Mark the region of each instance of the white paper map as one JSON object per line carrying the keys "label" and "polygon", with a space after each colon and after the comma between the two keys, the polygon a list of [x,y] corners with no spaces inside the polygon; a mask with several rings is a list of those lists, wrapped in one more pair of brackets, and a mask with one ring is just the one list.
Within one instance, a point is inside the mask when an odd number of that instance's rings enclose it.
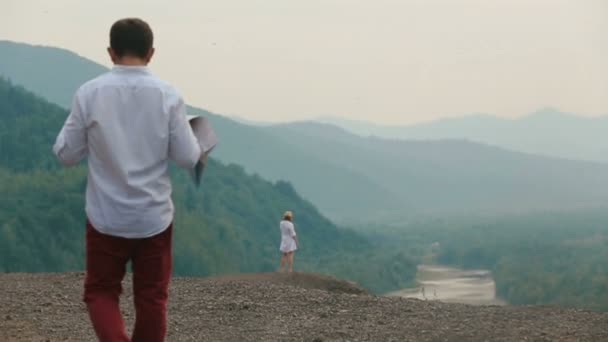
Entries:
{"label": "white paper map", "polygon": [[195,136],[199,142],[203,153],[202,154],[201,158],[192,171],[192,176],[196,185],[199,185],[203,175],[204,168],[207,162],[208,156],[217,144],[218,140],[216,135],[206,117],[195,115],[186,115]]}

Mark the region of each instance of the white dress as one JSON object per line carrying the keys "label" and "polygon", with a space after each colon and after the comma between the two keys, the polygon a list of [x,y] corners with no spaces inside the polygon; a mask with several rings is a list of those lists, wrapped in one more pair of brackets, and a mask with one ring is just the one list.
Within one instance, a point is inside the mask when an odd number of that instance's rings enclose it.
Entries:
{"label": "white dress", "polygon": [[291,252],[297,250],[297,245],[295,239],[296,235],[295,228],[292,222],[285,220],[280,222],[281,239],[280,252],[286,253]]}

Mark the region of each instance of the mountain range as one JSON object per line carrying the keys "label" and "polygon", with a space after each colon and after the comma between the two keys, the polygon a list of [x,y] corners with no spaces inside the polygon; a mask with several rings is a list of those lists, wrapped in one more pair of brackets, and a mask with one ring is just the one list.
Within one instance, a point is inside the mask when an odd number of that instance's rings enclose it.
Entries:
{"label": "mountain range", "polygon": [[[214,154],[221,162],[242,165],[246,172],[257,174],[270,181],[286,180],[293,184],[296,190],[332,219],[348,223],[383,222],[401,222],[417,216],[476,215],[493,215],[545,210],[569,210],[585,207],[602,207],[608,205],[608,164],[568,160],[518,152],[465,139],[415,140],[360,136],[334,125],[312,122],[266,125],[249,125],[197,108],[189,109],[209,117],[220,138],[220,143]],[[72,93],[84,81],[106,70],[103,66],[61,49],[1,41],[0,46],[0,73],[51,101],[67,107]]]}
{"label": "mountain range", "polygon": [[[394,198],[388,190],[351,170],[317,159],[289,143],[267,134],[257,127],[246,125],[202,109],[190,107],[191,112],[205,115],[209,118],[220,137],[220,144],[213,154],[216,158],[227,163],[233,163],[244,166],[248,172],[259,174],[270,181],[288,180],[294,184],[302,195],[316,204],[325,213],[333,217],[345,217],[349,213],[358,212],[364,215],[371,215],[394,203]],[[108,70],[103,66],[64,49],[5,41],[0,41],[0,75],[65,108],[69,108],[74,91],[84,82]],[[343,203],[344,196],[354,200],[349,203]],[[358,199],[361,192],[367,193],[367,197]],[[333,181],[326,182],[327,177]]]}
{"label": "mountain range", "polygon": [[364,136],[373,136],[392,139],[421,140],[454,139],[464,139],[501,147],[512,150],[566,159],[608,162],[608,140],[605,135],[608,130],[608,116],[590,117],[585,117],[563,112],[551,107],[547,107],[525,116],[516,118],[502,118],[485,114],[478,114],[455,118],[451,118],[404,126],[384,126],[369,122],[350,120],[334,117],[321,117],[316,121],[336,125],[352,133]]}

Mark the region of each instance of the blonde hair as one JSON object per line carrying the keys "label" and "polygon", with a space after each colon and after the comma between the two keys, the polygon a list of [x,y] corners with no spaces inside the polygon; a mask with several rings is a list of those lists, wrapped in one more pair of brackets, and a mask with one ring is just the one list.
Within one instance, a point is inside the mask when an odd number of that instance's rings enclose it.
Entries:
{"label": "blonde hair", "polygon": [[290,222],[293,218],[293,213],[290,211],[286,211],[283,215],[283,219],[288,220],[290,220]]}

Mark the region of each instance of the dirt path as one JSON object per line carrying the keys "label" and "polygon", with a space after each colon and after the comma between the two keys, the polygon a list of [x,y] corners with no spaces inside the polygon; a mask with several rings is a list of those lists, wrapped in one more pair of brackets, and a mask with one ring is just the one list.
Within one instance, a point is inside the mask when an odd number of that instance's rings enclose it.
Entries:
{"label": "dirt path", "polygon": [[[249,275],[203,279],[175,278],[172,284],[168,341],[431,341],[608,341],[608,314],[548,307],[484,307],[421,301],[414,299],[376,297],[363,293],[351,284],[313,275],[295,275],[289,277],[278,275]],[[0,279],[0,341],[94,341],[84,306],[81,301],[83,274],[1,274]],[[127,284],[122,302],[128,324],[132,325],[131,288]]]}

